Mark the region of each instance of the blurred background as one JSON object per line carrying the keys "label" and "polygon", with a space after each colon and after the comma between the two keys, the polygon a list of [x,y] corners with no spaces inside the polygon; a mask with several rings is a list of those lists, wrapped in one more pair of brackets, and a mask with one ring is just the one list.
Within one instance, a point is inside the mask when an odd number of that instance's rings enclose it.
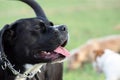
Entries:
{"label": "blurred background", "polygon": [[[56,24],[66,24],[68,27],[70,37],[68,45],[65,47],[69,50],[71,50],[83,44],[88,40],[93,38],[106,36],[120,34],[120,0],[37,0],[44,10],[48,18]],[[0,28],[1,28],[6,24],[10,24],[16,20],[23,18],[35,17],[35,15],[31,8],[28,6],[27,5],[15,0],[0,0]],[[81,68],[75,70],[69,71],[68,72],[66,68],[67,64],[65,61],[64,68],[64,80],[104,80],[104,76],[105,75],[96,73],[92,68],[91,64],[89,64],[85,65],[85,67],[81,69]]]}

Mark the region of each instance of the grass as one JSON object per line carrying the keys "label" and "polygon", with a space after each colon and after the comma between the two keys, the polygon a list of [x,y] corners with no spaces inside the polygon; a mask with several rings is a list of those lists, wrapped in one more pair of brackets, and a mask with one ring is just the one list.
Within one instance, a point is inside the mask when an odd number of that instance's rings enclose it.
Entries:
{"label": "grass", "polygon": [[[37,0],[41,5],[44,9],[49,19],[49,20],[54,21],[55,24],[65,24],[67,25],[69,30],[70,38],[68,45],[66,46],[68,50],[70,50],[79,46],[85,42],[89,39],[97,37],[100,37],[110,35],[120,34],[120,30],[116,30],[115,27],[119,25],[120,27],[120,4],[119,6],[120,0],[41,0]],[[34,17],[35,16],[31,8],[22,3],[18,1],[6,0],[1,0],[0,3],[0,27],[2,28],[5,24],[9,24],[20,18]],[[64,80],[104,80],[104,78],[103,74],[99,75],[93,70],[91,65],[90,64],[86,65],[83,69],[79,69],[74,71],[69,72],[66,70],[66,66],[67,66],[65,63],[64,70]]]}
{"label": "grass", "polygon": [[72,71],[67,71],[65,67],[64,69],[64,80],[104,80],[104,75],[103,74],[99,74],[94,71],[96,70],[93,70],[91,64],[86,64],[88,65],[84,65],[86,66],[82,69],[80,69]]}

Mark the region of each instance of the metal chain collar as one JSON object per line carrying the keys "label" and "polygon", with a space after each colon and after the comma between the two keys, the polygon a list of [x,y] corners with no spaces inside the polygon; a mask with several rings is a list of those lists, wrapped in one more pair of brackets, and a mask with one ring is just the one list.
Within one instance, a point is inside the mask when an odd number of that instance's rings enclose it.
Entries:
{"label": "metal chain collar", "polygon": [[19,69],[19,71],[18,71],[14,69],[14,66],[16,65],[12,65],[9,60],[8,60],[6,55],[3,53],[1,55],[1,52],[0,52],[1,58],[3,62],[3,64],[1,66],[4,71],[7,67],[12,71],[13,74],[20,77],[21,78],[31,78],[33,75],[33,73],[29,73],[25,74],[27,73],[21,74]]}

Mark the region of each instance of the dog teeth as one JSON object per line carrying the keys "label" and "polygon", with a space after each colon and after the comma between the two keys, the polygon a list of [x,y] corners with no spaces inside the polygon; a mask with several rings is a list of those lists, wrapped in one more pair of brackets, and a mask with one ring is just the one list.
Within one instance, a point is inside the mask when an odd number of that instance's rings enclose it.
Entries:
{"label": "dog teeth", "polygon": [[42,52],[42,53],[47,54],[47,55],[52,53],[44,51],[43,51]]}
{"label": "dog teeth", "polygon": [[45,51],[40,51],[43,53],[48,53]]}
{"label": "dog teeth", "polygon": [[51,54],[49,51],[47,54]]}
{"label": "dog teeth", "polygon": [[52,53],[49,52],[44,53],[48,55]]}

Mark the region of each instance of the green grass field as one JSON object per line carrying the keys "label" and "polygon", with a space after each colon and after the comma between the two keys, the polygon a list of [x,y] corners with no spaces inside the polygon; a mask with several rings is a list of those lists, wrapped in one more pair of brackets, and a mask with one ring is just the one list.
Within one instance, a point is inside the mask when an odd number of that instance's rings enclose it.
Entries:
{"label": "green grass field", "polygon": [[[48,16],[49,20],[53,21],[56,24],[65,24],[67,25],[69,30],[70,38],[68,45],[65,47],[69,50],[70,50],[79,46],[85,42],[89,39],[97,37],[100,37],[109,35],[120,34],[120,30],[116,30],[115,28],[116,26],[120,26],[120,4],[119,6],[120,0],[37,0],[41,5],[45,11],[46,15]],[[35,16],[31,8],[22,3],[18,1],[12,0],[1,0],[0,3],[0,23],[1,29],[5,24],[9,24],[13,22],[18,19],[28,17],[33,17]],[[64,72],[64,80],[104,80],[104,78],[103,74],[98,74],[93,70],[91,65],[90,64],[85,66],[83,69],[80,69],[73,71],[68,72],[66,69],[66,65],[65,63]]]}

